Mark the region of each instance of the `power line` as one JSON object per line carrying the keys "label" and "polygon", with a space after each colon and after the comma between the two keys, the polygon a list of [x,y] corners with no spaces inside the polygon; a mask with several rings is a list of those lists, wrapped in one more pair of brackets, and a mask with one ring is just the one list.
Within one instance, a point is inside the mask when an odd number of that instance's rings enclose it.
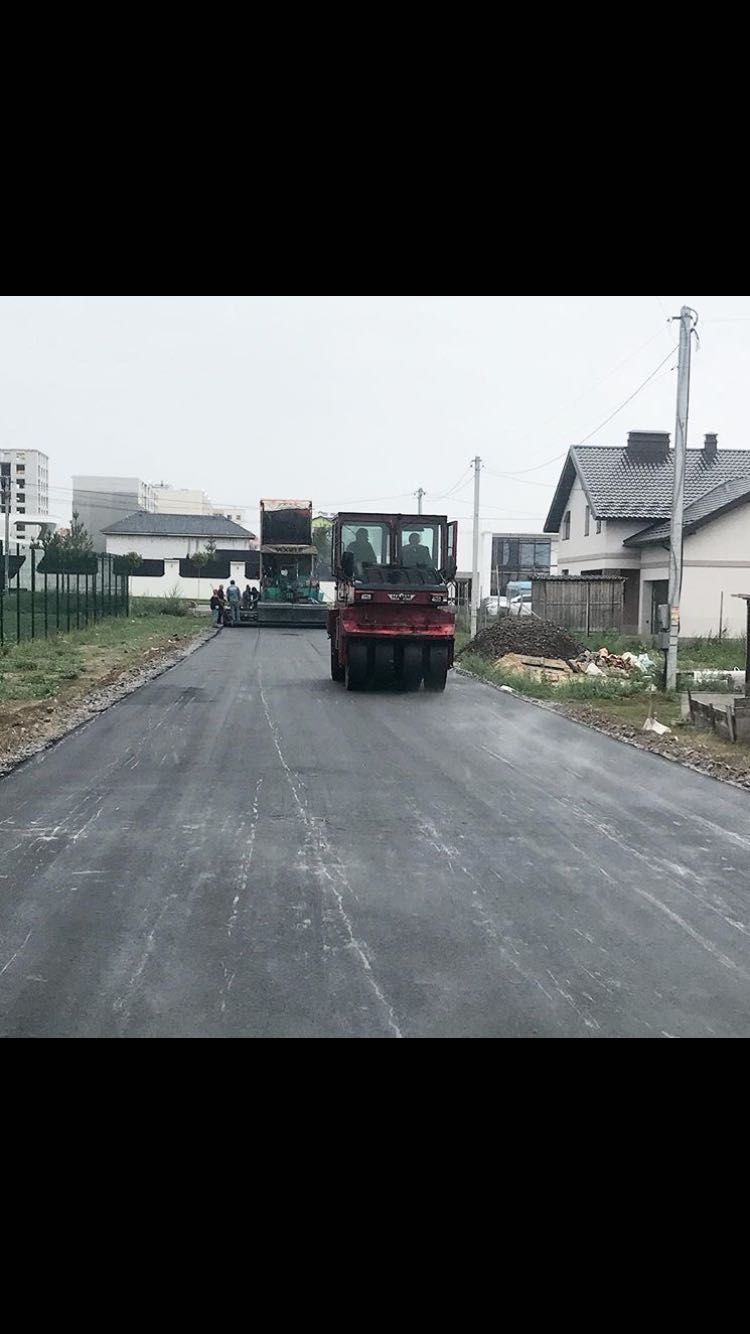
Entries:
{"label": "power line", "polygon": [[575,443],[572,447],[576,447],[582,445],[607,424],[627,406],[655,376],[658,372],[673,355],[677,350],[677,345],[673,345],[668,354],[659,364],[649,376],[626,398],[622,404],[602,422],[597,426],[587,435]]}
{"label": "power line", "polygon": [[466,478],[472,473],[472,465],[470,464],[464,470],[456,483],[444,493],[436,494],[435,499],[446,499],[459,489],[465,478]]}

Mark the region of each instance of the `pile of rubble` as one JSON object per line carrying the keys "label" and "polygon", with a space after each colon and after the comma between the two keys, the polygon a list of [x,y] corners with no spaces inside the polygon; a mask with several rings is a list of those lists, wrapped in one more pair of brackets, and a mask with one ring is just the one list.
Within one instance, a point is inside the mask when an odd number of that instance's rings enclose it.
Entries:
{"label": "pile of rubble", "polygon": [[656,664],[645,654],[637,655],[627,651],[621,655],[611,654],[604,646],[592,652],[585,650],[574,659],[570,659],[570,666],[573,672],[585,674],[589,676],[628,677],[634,672],[649,673]]}
{"label": "pile of rubble", "polygon": [[458,656],[473,654],[486,658],[500,669],[556,684],[576,676],[599,677],[629,679],[635,673],[648,674],[656,666],[647,655],[628,652],[619,655],[610,652],[605,645],[591,652],[574,640],[567,630],[539,618],[499,618],[495,624],[484,629],[462,649]]}
{"label": "pile of rubble", "polygon": [[583,646],[572,637],[567,630],[536,617],[520,617],[511,616],[497,618],[496,622],[481,630],[456,656],[476,655],[493,662],[509,654],[568,661],[584,652]]}

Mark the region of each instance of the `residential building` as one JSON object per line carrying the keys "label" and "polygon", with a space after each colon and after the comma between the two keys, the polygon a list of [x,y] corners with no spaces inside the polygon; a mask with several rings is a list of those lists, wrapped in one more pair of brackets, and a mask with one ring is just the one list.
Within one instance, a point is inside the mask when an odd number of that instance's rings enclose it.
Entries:
{"label": "residential building", "polygon": [[176,488],[162,482],[154,487],[156,513],[179,514],[210,515],[216,513],[208,496],[204,491],[197,489]]}
{"label": "residential building", "polygon": [[49,515],[49,460],[47,454],[35,449],[9,449],[0,451],[0,472],[3,478],[3,486],[8,495],[10,508],[11,541],[24,544],[37,539],[57,526],[57,520]]}
{"label": "residential building", "polygon": [[[544,532],[531,533],[525,532],[518,533],[500,532],[484,527],[480,529],[479,555],[480,601],[489,595],[504,594],[509,581],[530,579],[534,574],[556,573],[557,549],[557,535]],[[473,519],[459,519],[458,540],[458,579],[465,587],[472,579],[473,540]]]}
{"label": "residential building", "polygon": [[[568,452],[545,525],[545,532],[559,531],[558,565],[561,575],[618,573],[624,577],[624,630],[645,635],[657,632],[659,606],[667,602],[674,457],[668,432],[630,431],[626,447],[576,446]],[[718,633],[720,628],[738,636],[745,629],[745,604],[732,594],[750,592],[750,450],[719,450],[716,434],[707,434],[702,448],[688,449],[686,458],[681,632],[686,638]]]}
{"label": "residential building", "polygon": [[231,508],[213,507],[208,511],[218,517],[225,517],[241,525],[244,523],[244,510],[241,508]]}
{"label": "residential building", "polygon": [[[231,578],[244,587],[245,582],[257,580],[257,555],[253,548],[256,543],[255,534],[228,519],[215,515],[169,514],[139,511],[108,525],[103,529],[107,553],[117,556],[138,555],[142,561],[131,574],[131,593],[140,596],[163,596],[167,594],[204,599],[209,597],[213,586],[220,581],[226,582]],[[196,567],[191,559],[197,551],[204,552],[211,543],[214,547],[212,560],[203,567]]]}
{"label": "residential building", "polygon": [[78,475],[73,477],[73,497],[72,508],[91,536],[96,552],[103,552],[105,548],[104,529],[119,519],[124,519],[136,511],[154,512],[156,508],[156,492],[154,487],[135,477],[123,477],[96,475]]}

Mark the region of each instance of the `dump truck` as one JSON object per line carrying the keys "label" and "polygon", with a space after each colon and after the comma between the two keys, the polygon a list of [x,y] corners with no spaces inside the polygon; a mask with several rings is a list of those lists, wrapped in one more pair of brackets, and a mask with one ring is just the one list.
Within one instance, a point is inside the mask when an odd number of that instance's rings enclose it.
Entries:
{"label": "dump truck", "polygon": [[308,500],[282,499],[260,499],[260,590],[256,616],[258,625],[299,625],[324,627],[326,623],[326,608],[317,575],[318,551],[312,540],[312,502]]}
{"label": "dump truck", "polygon": [[398,686],[406,690],[443,691],[449,669],[453,664],[455,632],[455,601],[452,586],[456,573],[457,524],[440,515],[371,514],[347,512],[338,514],[333,521],[332,557],[336,581],[336,599],[326,615],[332,677],[351,691],[373,686]]}

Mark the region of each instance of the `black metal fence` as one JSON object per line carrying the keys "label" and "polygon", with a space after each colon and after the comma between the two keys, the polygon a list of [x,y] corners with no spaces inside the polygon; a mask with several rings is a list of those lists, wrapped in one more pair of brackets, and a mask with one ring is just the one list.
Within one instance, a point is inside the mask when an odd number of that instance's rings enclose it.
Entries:
{"label": "black metal fence", "polygon": [[8,555],[7,586],[5,550],[0,540],[0,644],[15,643],[82,628],[106,618],[129,615],[128,574],[114,556],[103,555],[80,558],[70,561],[46,555],[41,548],[10,547]]}

